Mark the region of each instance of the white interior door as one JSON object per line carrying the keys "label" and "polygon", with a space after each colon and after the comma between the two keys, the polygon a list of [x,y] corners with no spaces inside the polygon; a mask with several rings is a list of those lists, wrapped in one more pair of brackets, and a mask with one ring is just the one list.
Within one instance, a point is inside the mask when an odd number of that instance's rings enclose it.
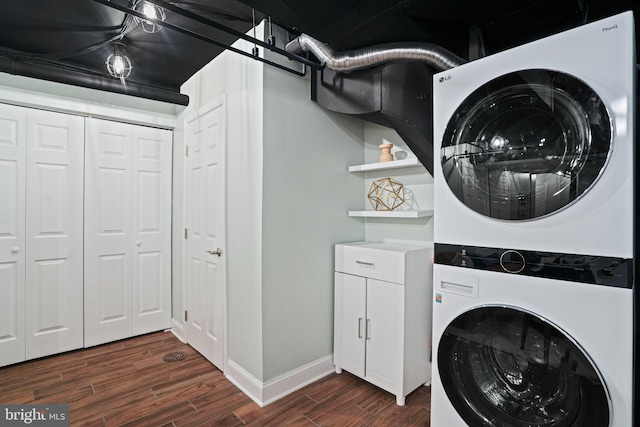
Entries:
{"label": "white interior door", "polygon": [[133,179],[132,186],[133,196],[132,227],[133,231],[132,252],[132,334],[137,335],[168,328],[171,322],[171,201],[172,131],[140,126],[133,126]]}
{"label": "white interior door", "polygon": [[0,357],[0,366],[18,362],[25,360],[25,194],[26,152],[26,109],[7,105],[0,105],[0,296]]}
{"label": "white interior door", "polygon": [[126,124],[94,119],[86,119],[85,194],[85,346],[91,346],[131,336],[131,287],[132,239],[132,178],[133,128]]}
{"label": "white interior door", "polygon": [[220,369],[224,371],[225,353],[226,284],[225,269],[225,152],[226,137],[225,104],[223,100],[202,108],[193,116],[187,119],[185,136],[188,153],[187,162],[187,207],[186,218],[188,231],[186,244],[185,289],[185,306],[186,310],[185,335],[187,342]]}
{"label": "white interior door", "polygon": [[30,359],[83,347],[83,178],[84,156],[84,117],[30,109],[27,114],[26,254],[26,299],[27,305],[26,328],[27,333],[26,358]]}

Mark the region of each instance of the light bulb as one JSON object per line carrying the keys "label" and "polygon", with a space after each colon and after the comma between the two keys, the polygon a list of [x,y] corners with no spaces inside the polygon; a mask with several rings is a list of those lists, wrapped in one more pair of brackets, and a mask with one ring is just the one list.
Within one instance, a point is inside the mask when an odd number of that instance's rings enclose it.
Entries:
{"label": "light bulb", "polygon": [[113,49],[116,51],[109,55],[105,63],[106,63],[107,70],[112,77],[120,78],[121,80],[125,79],[130,75],[132,67],[130,59],[123,53],[119,51],[122,48],[117,46]]}
{"label": "light bulb", "polygon": [[142,11],[148,18],[157,19],[157,16],[156,9],[155,5],[145,1],[143,5],[143,9]]}
{"label": "light bulb", "polygon": [[122,76],[124,72],[125,68],[125,62],[121,55],[116,55],[113,61],[113,69],[117,77],[118,76]]}
{"label": "light bulb", "polygon": [[506,143],[507,143],[507,140],[501,136],[497,135],[495,135],[492,139],[490,143],[491,148],[495,150],[500,150],[504,148]]}
{"label": "light bulb", "polygon": [[[137,0],[135,4],[134,10],[145,16],[143,17],[135,16],[133,18],[136,24],[144,31],[148,33],[156,33],[163,27],[150,19],[160,21],[164,21],[166,18],[166,14],[163,8],[151,2],[144,0]],[[149,18],[149,19],[145,19],[144,17]]]}

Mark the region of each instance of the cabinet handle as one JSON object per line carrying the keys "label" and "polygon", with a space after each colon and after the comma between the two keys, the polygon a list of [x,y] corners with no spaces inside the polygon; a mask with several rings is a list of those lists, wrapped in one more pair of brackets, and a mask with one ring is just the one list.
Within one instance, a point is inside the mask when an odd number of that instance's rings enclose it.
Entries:
{"label": "cabinet handle", "polygon": [[372,267],[375,267],[375,263],[367,262],[356,260],[356,263],[360,265],[364,265]]}
{"label": "cabinet handle", "polygon": [[359,318],[358,321],[358,338],[362,338],[362,324],[363,318]]}
{"label": "cabinet handle", "polygon": [[366,340],[370,340],[370,334],[371,324],[371,320],[369,319],[367,319],[366,328]]}

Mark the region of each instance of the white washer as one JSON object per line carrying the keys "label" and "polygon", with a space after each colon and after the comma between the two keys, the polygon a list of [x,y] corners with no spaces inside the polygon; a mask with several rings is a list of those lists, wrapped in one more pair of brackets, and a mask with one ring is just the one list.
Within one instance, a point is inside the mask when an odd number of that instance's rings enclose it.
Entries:
{"label": "white washer", "polygon": [[633,425],[636,338],[634,324],[638,296],[634,289],[634,202],[635,36],[632,12],[627,12],[472,62],[434,76],[434,316],[431,427],[484,426],[563,426],[626,427]]}
{"label": "white washer", "polygon": [[629,231],[633,220],[633,161],[635,68],[634,25],[632,12],[621,14],[462,65],[434,75],[434,241],[442,243],[487,246],[633,258],[633,237]]}
{"label": "white washer", "polygon": [[631,289],[617,288],[463,268],[436,264],[434,288],[436,299],[433,309],[433,369],[431,400],[431,427],[493,426],[498,427],[549,426],[632,427],[632,344],[633,322]]}

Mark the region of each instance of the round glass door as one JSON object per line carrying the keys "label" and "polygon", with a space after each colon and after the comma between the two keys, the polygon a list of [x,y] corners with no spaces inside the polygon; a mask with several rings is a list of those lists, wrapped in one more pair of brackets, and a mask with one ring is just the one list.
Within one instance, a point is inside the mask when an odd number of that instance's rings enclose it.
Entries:
{"label": "round glass door", "polygon": [[610,420],[610,402],[607,391],[600,376],[588,357],[568,336],[551,324],[532,314],[508,307],[482,307],[467,312],[455,319],[447,328],[440,341],[437,357],[439,374],[445,391],[454,407],[469,426],[514,427],[562,427],[575,426],[608,427]]}
{"label": "round glass door", "polygon": [[441,149],[441,163],[445,180],[456,197],[468,207],[486,216],[507,220],[523,220],[541,217],[567,206],[584,194],[595,182],[605,167],[611,149],[612,133],[611,120],[603,101],[588,85],[572,76],[559,72],[541,69],[520,71],[501,76],[483,85],[466,98],[453,114],[444,132]]}

